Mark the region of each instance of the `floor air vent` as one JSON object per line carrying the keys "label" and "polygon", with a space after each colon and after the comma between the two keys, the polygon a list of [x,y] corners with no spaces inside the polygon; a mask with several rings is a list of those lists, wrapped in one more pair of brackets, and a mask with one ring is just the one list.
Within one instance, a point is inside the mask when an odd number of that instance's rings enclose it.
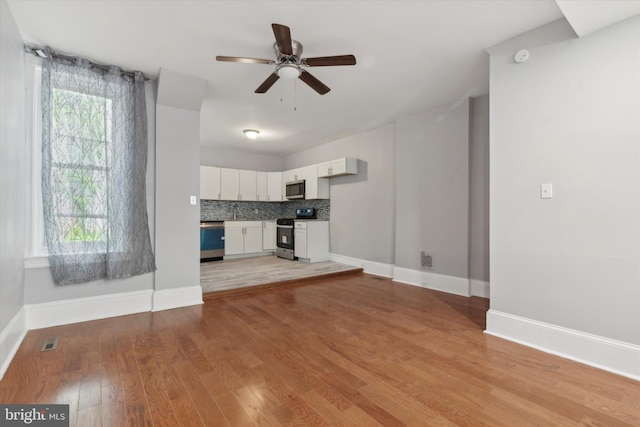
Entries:
{"label": "floor air vent", "polygon": [[46,338],[41,348],[41,351],[47,351],[55,349],[58,345],[59,337],[56,337],[52,338]]}

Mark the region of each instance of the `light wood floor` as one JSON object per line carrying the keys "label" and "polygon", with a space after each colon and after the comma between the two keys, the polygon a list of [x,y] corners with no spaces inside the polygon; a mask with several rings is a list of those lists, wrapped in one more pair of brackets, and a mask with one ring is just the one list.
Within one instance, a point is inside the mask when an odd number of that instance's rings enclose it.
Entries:
{"label": "light wood floor", "polygon": [[[640,383],[483,334],[487,299],[461,297],[405,285],[360,273],[337,278],[312,281],[303,285],[211,300],[200,306],[140,314],[33,331],[29,332],[0,385],[0,403],[70,403],[71,426],[254,426],[419,426],[442,425],[479,426],[640,426]],[[39,352],[44,337],[60,336],[57,350]]]}
{"label": "light wood floor", "polygon": [[207,262],[200,263],[200,281],[204,293],[235,289],[282,282],[347,272],[360,271],[363,269],[330,261],[315,263],[307,263],[299,261],[293,261],[277,257],[275,255]]}

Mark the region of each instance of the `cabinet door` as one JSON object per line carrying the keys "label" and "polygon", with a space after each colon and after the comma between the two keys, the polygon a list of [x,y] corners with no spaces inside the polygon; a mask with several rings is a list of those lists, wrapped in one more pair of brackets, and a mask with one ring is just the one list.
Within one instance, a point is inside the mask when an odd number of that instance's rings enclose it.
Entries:
{"label": "cabinet door", "polygon": [[259,223],[259,225],[250,227],[244,227],[244,253],[257,253],[262,252],[263,248],[262,237],[263,232],[262,229],[262,224]]}
{"label": "cabinet door", "polygon": [[239,172],[237,169],[233,169],[221,168],[221,200],[238,200],[239,190]]}
{"label": "cabinet door", "polygon": [[220,197],[220,167],[200,166],[200,200],[218,200]]}
{"label": "cabinet door", "polygon": [[283,200],[282,183],[282,172],[267,172],[267,186],[268,184],[267,193],[267,200],[270,201],[278,201],[278,202]]}
{"label": "cabinet door", "polygon": [[276,247],[276,226],[274,221],[263,221],[262,238],[262,251],[275,251]]}
{"label": "cabinet door", "polygon": [[331,170],[332,164],[331,160],[326,162],[318,163],[317,168],[318,177],[329,177],[331,174]]}
{"label": "cabinet door", "polygon": [[244,237],[243,228],[233,228],[225,227],[225,255],[235,255],[244,253]]}
{"label": "cabinet door", "polygon": [[305,181],[305,199],[318,199],[318,174],[317,165],[314,164],[300,169],[300,173],[302,177]]}
{"label": "cabinet door", "polygon": [[239,200],[248,201],[255,201],[257,198],[257,190],[256,171],[240,170],[239,173]]}
{"label": "cabinet door", "polygon": [[268,194],[268,173],[259,171],[256,174],[256,183],[257,191],[256,189],[257,194],[256,201],[269,201]]}
{"label": "cabinet door", "polygon": [[307,230],[303,229],[294,229],[294,256],[302,258],[308,258],[307,243]]}

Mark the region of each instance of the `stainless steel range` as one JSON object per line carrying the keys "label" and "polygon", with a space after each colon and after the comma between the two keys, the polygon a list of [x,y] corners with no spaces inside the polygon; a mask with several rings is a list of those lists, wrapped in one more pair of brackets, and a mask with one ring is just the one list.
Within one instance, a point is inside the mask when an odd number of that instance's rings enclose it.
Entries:
{"label": "stainless steel range", "polygon": [[302,219],[310,220],[316,218],[316,212],[315,208],[300,208],[296,210],[296,218],[294,219],[288,218],[281,218],[276,220],[277,233],[276,250],[276,255],[279,257],[291,260],[295,260],[299,259],[295,255],[294,223],[295,219]]}

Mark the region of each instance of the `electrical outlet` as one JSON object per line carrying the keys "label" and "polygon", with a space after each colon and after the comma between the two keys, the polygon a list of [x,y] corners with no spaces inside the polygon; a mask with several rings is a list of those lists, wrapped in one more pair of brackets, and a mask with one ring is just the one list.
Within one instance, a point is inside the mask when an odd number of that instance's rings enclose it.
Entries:
{"label": "electrical outlet", "polygon": [[422,250],[420,254],[420,262],[421,268],[429,270],[433,270],[433,265],[434,263],[433,254],[430,252]]}

